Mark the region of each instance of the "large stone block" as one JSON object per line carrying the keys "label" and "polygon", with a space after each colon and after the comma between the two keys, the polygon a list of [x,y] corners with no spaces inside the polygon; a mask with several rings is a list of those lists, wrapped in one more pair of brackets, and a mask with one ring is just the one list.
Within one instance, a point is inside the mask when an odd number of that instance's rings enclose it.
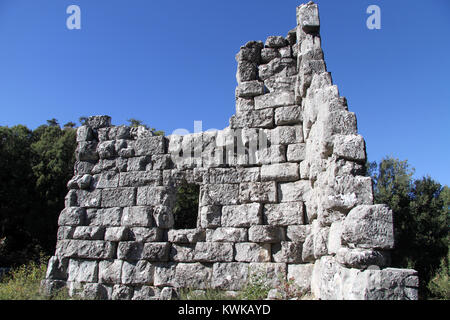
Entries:
{"label": "large stone block", "polygon": [[261,168],[261,181],[270,181],[285,182],[294,181],[299,179],[299,168],[298,164],[294,163],[282,163],[284,164],[279,164],[263,165]]}
{"label": "large stone block", "polygon": [[342,225],[342,244],[350,245],[361,248],[374,249],[394,249],[393,212],[385,205],[362,205],[352,209],[345,219]]}
{"label": "large stone block", "polygon": [[252,80],[254,81],[243,82],[238,85],[236,89],[236,96],[238,97],[245,98],[249,98],[264,94],[264,83],[257,80]]}
{"label": "large stone block", "polygon": [[162,174],[160,170],[153,170],[151,171],[124,172],[120,173],[119,186],[122,187],[131,187],[152,186],[157,186],[162,184]]}
{"label": "large stone block", "polygon": [[276,182],[254,182],[252,183],[241,183],[239,186],[239,201],[242,203],[258,202],[261,203],[275,203],[277,200],[277,189]]}
{"label": "large stone block", "polygon": [[96,261],[70,259],[68,267],[68,281],[81,282],[98,282],[98,262]]}
{"label": "large stone block", "polygon": [[253,226],[249,228],[249,241],[259,243],[274,243],[279,242],[285,239],[285,232],[282,227],[263,225],[256,225],[258,226]]}
{"label": "large stone block", "polygon": [[236,255],[235,256],[235,260],[241,262],[271,262],[271,245],[269,244],[248,243],[242,242],[244,243],[236,243],[235,246]]}
{"label": "large stone block", "polygon": [[98,272],[99,276],[99,282],[102,283],[114,284],[119,283],[121,282],[121,278],[123,261],[121,260],[104,260],[99,262]]}
{"label": "large stone block", "polygon": [[287,276],[288,280],[294,280],[295,285],[296,285],[302,294],[306,294],[310,291],[312,274],[314,266],[314,264],[289,264],[287,267]]}
{"label": "large stone block", "polygon": [[175,276],[175,281],[178,287],[197,289],[205,289],[209,288],[212,277],[213,272],[212,267],[210,267],[200,263],[178,263],[176,267]]}
{"label": "large stone block", "polygon": [[145,242],[161,242],[163,239],[163,230],[159,228],[137,227],[130,227],[128,231],[128,238],[130,241]]}
{"label": "large stone block", "polygon": [[122,208],[117,207],[115,208],[93,209],[88,209],[86,215],[86,220],[88,225],[94,226],[117,227],[121,225],[122,213]]}
{"label": "large stone block", "polygon": [[222,227],[214,229],[208,229],[206,233],[206,242],[240,242],[247,241],[248,236],[247,235],[247,229],[245,228]]}
{"label": "large stone block", "polygon": [[151,261],[159,262],[168,261],[169,257],[170,250],[171,244],[167,242],[159,242],[161,243],[154,242],[150,242],[148,243],[144,243],[142,254],[142,258],[146,260]]}
{"label": "large stone block", "polygon": [[135,155],[138,156],[144,156],[148,155],[161,154],[165,153],[166,138],[162,136],[154,136],[152,137],[148,137],[140,139],[136,139],[134,142]]}
{"label": "large stone block", "polygon": [[146,206],[134,206],[132,207],[128,207],[124,208],[121,221],[122,226],[131,227],[151,227],[155,225],[153,218],[153,208]]}
{"label": "large stone block", "polygon": [[193,244],[172,244],[170,254],[170,259],[171,261],[180,262],[190,262],[194,261],[195,251],[195,245]]}
{"label": "large stone block", "polygon": [[288,183],[280,183],[278,186],[278,193],[279,201],[282,202],[307,201],[307,196],[311,189],[311,182],[307,180],[300,180],[300,181]]}
{"label": "large stone block", "polygon": [[261,109],[281,107],[286,106],[290,106],[295,104],[294,93],[293,91],[281,91],[279,92],[273,92],[262,95],[255,97],[255,109],[257,110]]}
{"label": "large stone block", "polygon": [[200,208],[200,227],[203,228],[215,228],[220,226],[221,224],[221,207],[219,206],[203,206],[201,207]]}
{"label": "large stone block", "polygon": [[154,265],[145,260],[141,260],[136,262],[132,262],[124,261],[123,263],[121,275],[121,283],[125,284],[134,285],[153,285],[154,269]]}
{"label": "large stone block", "polygon": [[249,274],[249,267],[247,263],[230,262],[228,263],[215,263],[213,266],[212,283],[212,287],[223,290],[242,290],[247,282]]}
{"label": "large stone block", "polygon": [[205,231],[206,230],[198,229],[182,229],[178,230],[169,230],[168,233],[168,240],[169,242],[178,243],[193,243],[205,241],[206,236]]}
{"label": "large stone block", "polygon": [[272,245],[272,256],[274,262],[287,263],[302,263],[302,245],[300,242],[282,241]]}
{"label": "large stone block", "polygon": [[69,207],[64,209],[63,209],[59,216],[58,221],[58,225],[61,226],[79,226],[84,224],[86,220],[86,209],[77,207]]}
{"label": "large stone block", "polygon": [[278,126],[283,125],[287,125],[300,124],[302,121],[302,114],[301,107],[299,106],[288,106],[284,107],[280,107],[275,109],[275,124]]}
{"label": "large stone block", "polygon": [[138,187],[137,196],[137,206],[157,206],[159,205],[164,206],[173,206],[175,199],[175,191],[168,187],[158,186],[157,187],[151,186],[146,186],[142,187]]}
{"label": "large stone block", "polygon": [[264,214],[265,222],[270,225],[280,226],[284,226],[297,225],[303,224],[304,220],[303,215],[303,202],[286,202],[288,203],[274,204],[266,204],[264,207]]}
{"label": "large stone block", "polygon": [[365,141],[361,135],[336,135],[334,138],[334,144],[333,153],[339,157],[353,161],[366,161]]}
{"label": "large stone block", "polygon": [[229,262],[233,261],[234,251],[232,243],[220,242],[198,242],[195,247],[195,255],[194,259],[199,262]]}
{"label": "large stone block", "polygon": [[269,147],[260,147],[260,149],[256,150],[255,154],[255,158],[256,164],[260,165],[269,164],[281,163],[286,162],[286,146],[282,145],[272,145]]}
{"label": "large stone block", "polygon": [[250,278],[255,277],[264,279],[265,284],[273,288],[279,286],[283,283],[286,278],[287,272],[287,267],[285,263],[274,263],[269,262],[265,263],[249,263],[249,274]]}
{"label": "large stone block", "polygon": [[73,239],[84,240],[103,240],[105,232],[105,228],[104,227],[92,226],[77,226],[74,231],[73,235],[72,236]]}
{"label": "large stone block", "polygon": [[55,255],[59,257],[86,258],[84,259],[109,259],[114,257],[116,249],[116,247],[114,243],[106,241],[96,240],[91,241],[89,240],[61,240],[57,242]]}
{"label": "large stone block", "polygon": [[134,206],[136,202],[136,188],[110,188],[102,190],[102,207],[121,207]]}
{"label": "large stone block", "polygon": [[237,205],[229,206],[223,206],[222,211],[221,225],[225,227],[249,227],[253,225],[261,224],[262,220],[262,208],[261,204],[257,203],[250,204]]}
{"label": "large stone block", "polygon": [[202,206],[209,205],[234,205],[238,203],[239,185],[237,184],[210,184],[201,186],[200,193],[200,203]]}

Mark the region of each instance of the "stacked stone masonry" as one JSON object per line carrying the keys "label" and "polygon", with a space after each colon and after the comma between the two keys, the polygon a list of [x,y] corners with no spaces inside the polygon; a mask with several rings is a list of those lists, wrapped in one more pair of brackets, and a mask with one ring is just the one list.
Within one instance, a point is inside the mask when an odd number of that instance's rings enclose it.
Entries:
{"label": "stacked stone masonry", "polygon": [[[41,286],[49,293],[66,285],[71,295],[78,294],[90,298],[115,299],[171,299],[181,288],[202,289],[214,288],[235,292],[243,288],[252,273],[263,273],[269,283],[275,285],[283,279],[293,279],[305,294],[310,292],[316,299],[417,299],[418,276],[415,270],[388,268],[394,243],[392,212],[386,205],[374,205],[371,178],[363,176],[366,157],[364,139],[358,134],[355,114],[349,111],[346,99],[341,97],[326,68],[319,32],[320,25],[317,5],[311,2],[297,7],[297,27],[283,36],[268,37],[265,42],[251,41],[244,45],[236,56],[237,64],[236,113],[230,120],[230,125],[223,130],[185,135],[157,136],[143,127],[112,126],[109,116],[91,116],[77,132],[75,176],[69,183],[65,206],[59,217],[56,253],[49,261],[47,275]],[[196,229],[175,230],[173,212],[177,186],[184,181],[200,186],[200,195]]]}

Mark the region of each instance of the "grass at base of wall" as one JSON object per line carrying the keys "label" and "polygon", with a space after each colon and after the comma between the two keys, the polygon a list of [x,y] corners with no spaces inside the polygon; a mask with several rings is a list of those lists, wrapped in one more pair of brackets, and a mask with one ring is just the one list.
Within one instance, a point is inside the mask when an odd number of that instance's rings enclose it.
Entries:
{"label": "grass at base of wall", "polygon": [[50,296],[45,295],[41,292],[40,287],[41,280],[45,278],[47,267],[47,263],[48,259],[42,256],[39,262],[30,262],[15,269],[14,269],[0,281],[0,300],[65,300],[70,299],[66,288],[62,289],[54,295]]}

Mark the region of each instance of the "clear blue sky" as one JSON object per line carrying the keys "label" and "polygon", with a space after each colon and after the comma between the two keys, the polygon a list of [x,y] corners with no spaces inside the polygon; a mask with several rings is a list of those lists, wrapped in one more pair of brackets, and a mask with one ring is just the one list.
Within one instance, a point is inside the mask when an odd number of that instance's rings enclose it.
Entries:
{"label": "clear blue sky", "polygon": [[[107,114],[111,116],[114,124],[127,124],[126,120],[133,117],[169,134],[177,128],[185,128],[192,132],[195,119],[203,121],[203,129],[226,127],[235,107],[234,98],[236,63],[234,58],[240,46],[250,40],[264,40],[271,35],[284,35],[295,26],[295,7],[305,1],[225,0],[182,0],[176,1],[132,0],[0,0],[0,125],[23,124],[33,129],[54,117],[62,124],[71,121],[76,122],[80,116]],[[366,139],[369,159],[379,161],[386,155],[408,160],[416,170],[416,178],[428,174],[443,184],[450,184],[449,160],[450,122],[450,0],[368,0],[319,0],[322,42],[328,69],[343,96],[347,97],[350,110],[357,114],[359,131]],[[66,25],[66,9],[71,3],[81,7],[81,30],[67,30]],[[367,30],[366,25],[366,9],[371,3],[381,7],[381,30]]]}

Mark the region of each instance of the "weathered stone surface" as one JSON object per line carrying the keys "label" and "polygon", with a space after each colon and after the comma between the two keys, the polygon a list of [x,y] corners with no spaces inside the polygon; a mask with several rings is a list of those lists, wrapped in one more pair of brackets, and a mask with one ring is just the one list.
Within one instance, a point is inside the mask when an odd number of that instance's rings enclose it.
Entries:
{"label": "weathered stone surface", "polygon": [[284,47],[286,44],[287,46],[287,41],[284,37],[280,36],[270,36],[266,39],[265,46],[265,47],[270,48],[275,48]]}
{"label": "weathered stone surface", "polygon": [[105,188],[116,188],[118,187],[119,179],[119,175],[117,172],[113,171],[107,171],[100,174],[94,176],[93,180],[93,184],[94,188],[102,189]]}
{"label": "weathered stone surface", "polygon": [[248,229],[244,228],[221,227],[214,229],[208,229],[206,233],[206,242],[240,242],[247,241],[248,236],[247,235],[247,230]]}
{"label": "weathered stone surface", "polygon": [[172,244],[170,254],[170,259],[171,261],[180,262],[190,262],[194,261],[195,253],[195,245],[193,244]]}
{"label": "weathered stone surface", "polygon": [[112,295],[111,299],[114,300],[129,300],[132,298],[133,294],[133,288],[129,286],[125,285],[116,284],[115,286],[114,284],[112,291]]}
{"label": "weathered stone surface", "polygon": [[265,147],[260,149],[255,152],[255,156],[256,164],[260,165],[267,164],[281,163],[286,161],[286,155],[285,157],[286,147],[283,145],[272,145],[269,147]]}
{"label": "weathered stone surface", "polygon": [[49,278],[61,280],[66,280],[67,278],[68,259],[60,259],[59,257],[53,256],[49,259],[47,270],[46,273],[46,278]]}
{"label": "weathered stone surface", "polygon": [[344,244],[351,245],[361,248],[386,249],[392,249],[394,245],[393,218],[393,212],[385,205],[362,205],[352,209],[343,222],[342,229],[342,241]]}
{"label": "weathered stone surface", "polygon": [[311,280],[314,264],[289,264],[287,267],[287,279],[290,280],[292,279],[300,291],[300,292],[304,294],[310,291],[311,284]]}
{"label": "weathered stone surface", "polygon": [[241,262],[271,262],[271,248],[270,244],[262,244],[247,242],[242,243],[236,243],[235,246],[236,255],[235,256],[235,260]]}
{"label": "weathered stone surface", "polygon": [[336,135],[334,138],[334,145],[333,152],[338,156],[348,160],[357,161],[365,161],[366,157],[365,147],[365,143],[363,137],[359,135]]}
{"label": "weathered stone surface", "polygon": [[212,282],[212,287],[224,290],[240,290],[244,287],[247,282],[249,274],[249,267],[247,263],[232,262],[228,263],[214,263],[213,267]]}
{"label": "weathered stone surface", "polygon": [[268,93],[255,97],[255,108],[256,110],[269,108],[273,108],[292,105],[295,103],[294,98],[294,92],[288,91],[278,92]]}
{"label": "weathered stone surface", "polygon": [[151,171],[126,172],[120,173],[120,179],[118,183],[120,187],[133,187],[148,186],[152,185],[157,186],[162,184],[162,175],[161,171],[157,170]]}
{"label": "weathered stone surface", "polygon": [[287,236],[287,240],[297,242],[305,242],[307,236],[310,234],[311,230],[311,225],[291,225],[287,227],[287,231],[286,236]]}
{"label": "weathered stone surface", "polygon": [[282,241],[279,243],[272,245],[272,256],[274,262],[291,263],[302,263],[302,245],[300,242]]}
{"label": "weathered stone surface", "polygon": [[283,228],[275,226],[257,225],[258,226],[253,226],[249,228],[249,239],[251,242],[262,243],[274,243],[279,242],[285,239],[285,232]]}
{"label": "weathered stone surface", "polygon": [[261,204],[257,203],[247,204],[230,206],[226,206],[222,207],[222,212],[221,225],[225,227],[249,227],[252,225],[261,224],[262,220],[262,208]]}
{"label": "weathered stone surface", "polygon": [[159,242],[161,243],[153,242],[149,242],[143,244],[142,258],[149,261],[153,261],[157,262],[162,261],[168,261],[169,257],[170,249],[170,243],[166,242]]}
{"label": "weathered stone surface", "polygon": [[169,230],[168,233],[168,240],[169,242],[180,243],[193,243],[205,241],[206,236],[205,231],[206,230],[198,229],[183,229],[179,230]]}
{"label": "weathered stone surface", "polygon": [[300,180],[300,181],[289,183],[280,183],[278,186],[278,196],[280,202],[286,202],[303,201],[307,200],[307,196],[311,189],[311,183],[306,180]]}
{"label": "weathered stone surface", "polygon": [[86,209],[77,207],[68,207],[70,208],[65,208],[61,213],[58,219],[58,225],[61,226],[79,226],[84,224],[86,220]]}
{"label": "weathered stone surface", "polygon": [[239,186],[239,201],[242,203],[258,202],[259,203],[275,203],[277,198],[277,191],[275,182],[255,182],[253,183],[241,183]]}
{"label": "weathered stone surface", "polygon": [[115,207],[117,208],[92,209],[88,209],[86,212],[86,220],[88,225],[95,226],[106,226],[104,227],[113,226],[120,226],[122,217],[122,208]]}
{"label": "weathered stone surface", "polygon": [[98,282],[98,262],[96,261],[70,259],[68,267],[68,281],[81,282]]}
{"label": "weathered stone surface", "polygon": [[195,247],[195,253],[194,260],[201,262],[229,262],[233,261],[233,244],[224,242],[198,242]]}
{"label": "weathered stone surface", "polygon": [[238,87],[236,89],[236,96],[238,97],[245,98],[249,98],[264,94],[264,83],[257,80],[252,80],[254,81],[249,81],[240,83]]}
{"label": "weathered stone surface", "polygon": [[221,224],[221,207],[219,206],[202,206],[200,209],[200,227],[203,228],[215,228],[220,226]]}
{"label": "weathered stone surface", "polygon": [[122,269],[123,261],[121,260],[104,260],[99,262],[98,268],[98,272],[99,282],[102,283],[106,283],[111,284],[120,283],[121,281]]}
{"label": "weathered stone surface", "polygon": [[149,285],[153,284],[154,269],[154,265],[145,260],[141,260],[136,262],[130,262],[124,261],[123,263],[121,275],[121,281],[123,284],[144,285]]}
{"label": "weathered stone surface", "polygon": [[85,258],[88,259],[109,259],[114,257],[115,251],[115,246],[112,242],[96,240],[91,241],[89,240],[61,240],[57,242],[56,251],[55,255],[61,257]]}
{"label": "weathered stone surface", "polygon": [[319,17],[318,6],[312,2],[307,3],[309,4],[304,4],[298,7],[297,8],[297,25],[301,27],[305,32],[315,32],[319,31],[320,27],[320,22]]}
{"label": "weathered stone surface", "polygon": [[180,263],[176,265],[175,277],[175,281],[178,287],[190,288],[195,289],[207,289],[212,278],[212,268],[207,266],[200,263]]}
{"label": "weathered stone surface", "polygon": [[155,206],[160,205],[165,206],[169,206],[173,205],[175,198],[174,191],[167,187],[157,186],[159,187],[147,186],[137,188],[137,200],[136,202],[138,206]]}
{"label": "weathered stone surface", "polygon": [[153,227],[150,228],[146,227],[130,227],[128,231],[128,239],[132,241],[143,242],[161,242],[163,239],[163,233],[162,229]]}
{"label": "weathered stone surface", "polygon": [[303,224],[303,202],[286,202],[288,203],[274,204],[266,204],[264,207],[264,214],[265,222],[270,225],[281,226],[287,226]]}
{"label": "weathered stone surface", "polygon": [[109,127],[111,126],[111,117],[104,115],[99,115],[95,116],[92,116],[87,118],[85,124],[85,125],[94,129]]}
{"label": "weathered stone surface", "polygon": [[294,163],[282,163],[284,164],[279,164],[263,165],[261,168],[261,181],[274,181],[283,182],[294,181],[299,179],[299,168],[298,164]]}
{"label": "weathered stone surface", "polygon": [[145,171],[148,165],[152,166],[151,165],[151,157],[149,156],[142,156],[140,157],[135,157],[128,159],[127,167],[127,171],[129,172],[136,171]]}
{"label": "weathered stone surface", "polygon": [[202,206],[209,205],[233,205],[237,204],[237,202],[239,191],[239,185],[235,184],[216,184],[214,185],[205,185],[201,187],[200,192],[200,202]]}
{"label": "weathered stone surface", "polygon": [[152,136],[154,137],[149,137],[135,140],[134,147],[136,156],[142,156],[158,154],[163,154],[165,151],[165,143],[166,145],[165,137],[161,136]]}
{"label": "weathered stone surface", "polygon": [[136,201],[136,188],[108,188],[102,190],[102,207],[124,207],[131,206],[135,205]]}
{"label": "weathered stone surface", "polygon": [[280,55],[277,49],[275,48],[263,48],[261,51],[261,62],[263,63],[267,63],[274,59],[275,58],[280,57]]}
{"label": "weathered stone surface", "polygon": [[298,106],[288,106],[284,107],[280,107],[275,109],[275,123],[277,126],[282,125],[287,125],[300,124],[302,120],[302,112],[300,107]]}
{"label": "weathered stone surface", "polygon": [[305,160],[306,154],[306,145],[303,143],[295,143],[297,144],[292,144],[288,145],[287,150],[286,157],[288,162],[299,162]]}
{"label": "weathered stone surface", "polygon": [[262,110],[254,110],[242,111],[231,117],[230,122],[230,127],[234,129],[247,128],[272,128],[274,120],[274,114],[273,110],[269,109],[264,109]]}
{"label": "weathered stone surface", "polygon": [[285,263],[272,263],[268,262],[266,263],[250,263],[249,266],[250,272],[250,276],[263,277],[265,283],[271,287],[276,287],[281,285],[282,279],[286,279],[287,268]]}
{"label": "weathered stone surface", "polygon": [[152,286],[147,286],[143,285],[145,286],[138,286],[134,288],[134,291],[132,300],[158,300],[160,297],[160,289]]}
{"label": "weathered stone surface", "polygon": [[346,267],[362,269],[372,266],[378,266],[382,267],[388,265],[390,261],[390,256],[388,252],[384,251],[379,251],[368,249],[360,249],[358,248],[354,249],[344,248],[340,248],[337,252],[336,257],[336,261]]}
{"label": "weathered stone surface", "polygon": [[124,207],[121,222],[122,226],[133,227],[151,227],[155,225],[153,218],[153,211],[151,207],[143,206],[135,206],[131,207]]}
{"label": "weathered stone surface", "polygon": [[74,232],[72,236],[73,239],[86,240],[103,240],[105,232],[105,231],[104,227],[90,226],[77,226],[74,231]]}
{"label": "weathered stone surface", "polygon": [[107,241],[112,241],[116,242],[128,240],[129,236],[129,231],[127,227],[108,227],[105,232],[104,239]]}

